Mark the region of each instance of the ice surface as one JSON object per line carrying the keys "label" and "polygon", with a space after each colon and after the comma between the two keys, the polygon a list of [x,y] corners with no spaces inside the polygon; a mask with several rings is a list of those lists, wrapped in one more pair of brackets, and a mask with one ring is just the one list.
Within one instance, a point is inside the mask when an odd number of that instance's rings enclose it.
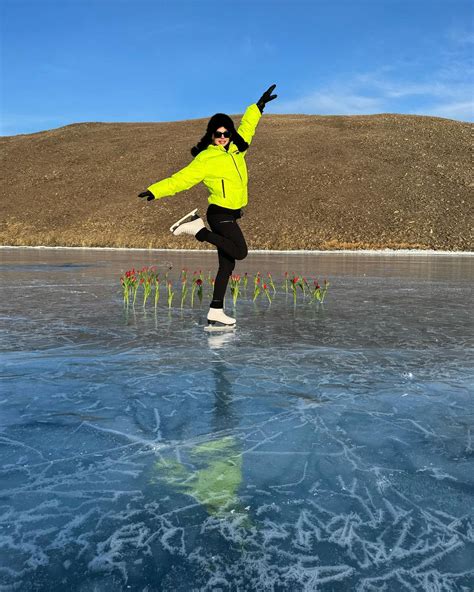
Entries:
{"label": "ice surface", "polygon": [[371,592],[407,590],[441,592],[474,590],[472,328],[471,311],[472,257],[449,256],[322,255],[252,254],[237,266],[239,271],[270,273],[277,279],[285,270],[332,281],[325,305],[312,305],[278,294],[271,306],[263,299],[254,305],[250,299],[237,302],[237,331],[223,334],[204,333],[206,305],[168,310],[163,296],[156,313],[151,304],[124,312],[118,278],[128,268],[154,264],[163,269],[172,263],[175,280],[184,265],[191,271],[214,269],[214,253],[187,253],[1,249],[1,343],[0,446],[1,462],[0,543],[0,591],[45,592],[81,591],[284,591]]}

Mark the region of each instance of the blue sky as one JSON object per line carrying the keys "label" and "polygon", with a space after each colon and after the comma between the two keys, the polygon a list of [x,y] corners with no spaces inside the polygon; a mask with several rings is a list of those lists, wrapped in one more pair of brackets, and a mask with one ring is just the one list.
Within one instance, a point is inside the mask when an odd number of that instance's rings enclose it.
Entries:
{"label": "blue sky", "polygon": [[168,121],[210,117],[214,112],[240,113],[274,82],[278,98],[267,106],[265,113],[366,114],[387,112],[429,115],[473,121],[473,64],[474,34],[472,1],[459,0],[133,0],[0,0],[1,20],[1,135],[35,132],[78,122],[93,121],[113,122]]}

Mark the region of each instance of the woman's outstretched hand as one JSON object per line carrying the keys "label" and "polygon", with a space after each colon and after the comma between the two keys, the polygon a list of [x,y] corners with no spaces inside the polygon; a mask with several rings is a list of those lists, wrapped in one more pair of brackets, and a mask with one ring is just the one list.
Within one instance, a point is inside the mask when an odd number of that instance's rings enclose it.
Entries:
{"label": "woman's outstretched hand", "polygon": [[271,94],[275,88],[277,84],[274,84],[268,88],[263,94],[259,100],[258,99],[257,105],[261,112],[262,113],[265,106],[268,102],[275,99],[278,95],[274,94],[274,95]]}
{"label": "woman's outstretched hand", "polygon": [[138,197],[142,198],[146,198],[148,202],[149,201],[154,200],[155,198],[153,194],[149,191],[147,190],[143,192],[142,191],[139,195],[138,193]]}

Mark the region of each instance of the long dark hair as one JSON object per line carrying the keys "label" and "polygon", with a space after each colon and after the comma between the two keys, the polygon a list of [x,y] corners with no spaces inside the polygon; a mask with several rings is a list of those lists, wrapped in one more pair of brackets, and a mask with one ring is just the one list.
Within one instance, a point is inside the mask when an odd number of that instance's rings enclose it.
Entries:
{"label": "long dark hair", "polygon": [[230,140],[236,145],[238,149],[242,152],[248,149],[249,145],[239,133],[236,130],[232,119],[227,115],[223,113],[217,113],[211,117],[207,125],[207,129],[205,134],[191,150],[191,154],[195,157],[202,151],[206,149],[213,142],[213,133],[220,127],[224,127],[231,132]]}

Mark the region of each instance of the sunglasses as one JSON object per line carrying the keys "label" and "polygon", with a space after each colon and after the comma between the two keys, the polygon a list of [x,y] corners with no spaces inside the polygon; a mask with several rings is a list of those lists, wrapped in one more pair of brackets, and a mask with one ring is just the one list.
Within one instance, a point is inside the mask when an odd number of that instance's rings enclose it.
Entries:
{"label": "sunglasses", "polygon": [[214,135],[215,138],[220,138],[222,137],[229,138],[231,137],[231,133],[230,131],[218,132],[220,131],[215,131],[213,135]]}

